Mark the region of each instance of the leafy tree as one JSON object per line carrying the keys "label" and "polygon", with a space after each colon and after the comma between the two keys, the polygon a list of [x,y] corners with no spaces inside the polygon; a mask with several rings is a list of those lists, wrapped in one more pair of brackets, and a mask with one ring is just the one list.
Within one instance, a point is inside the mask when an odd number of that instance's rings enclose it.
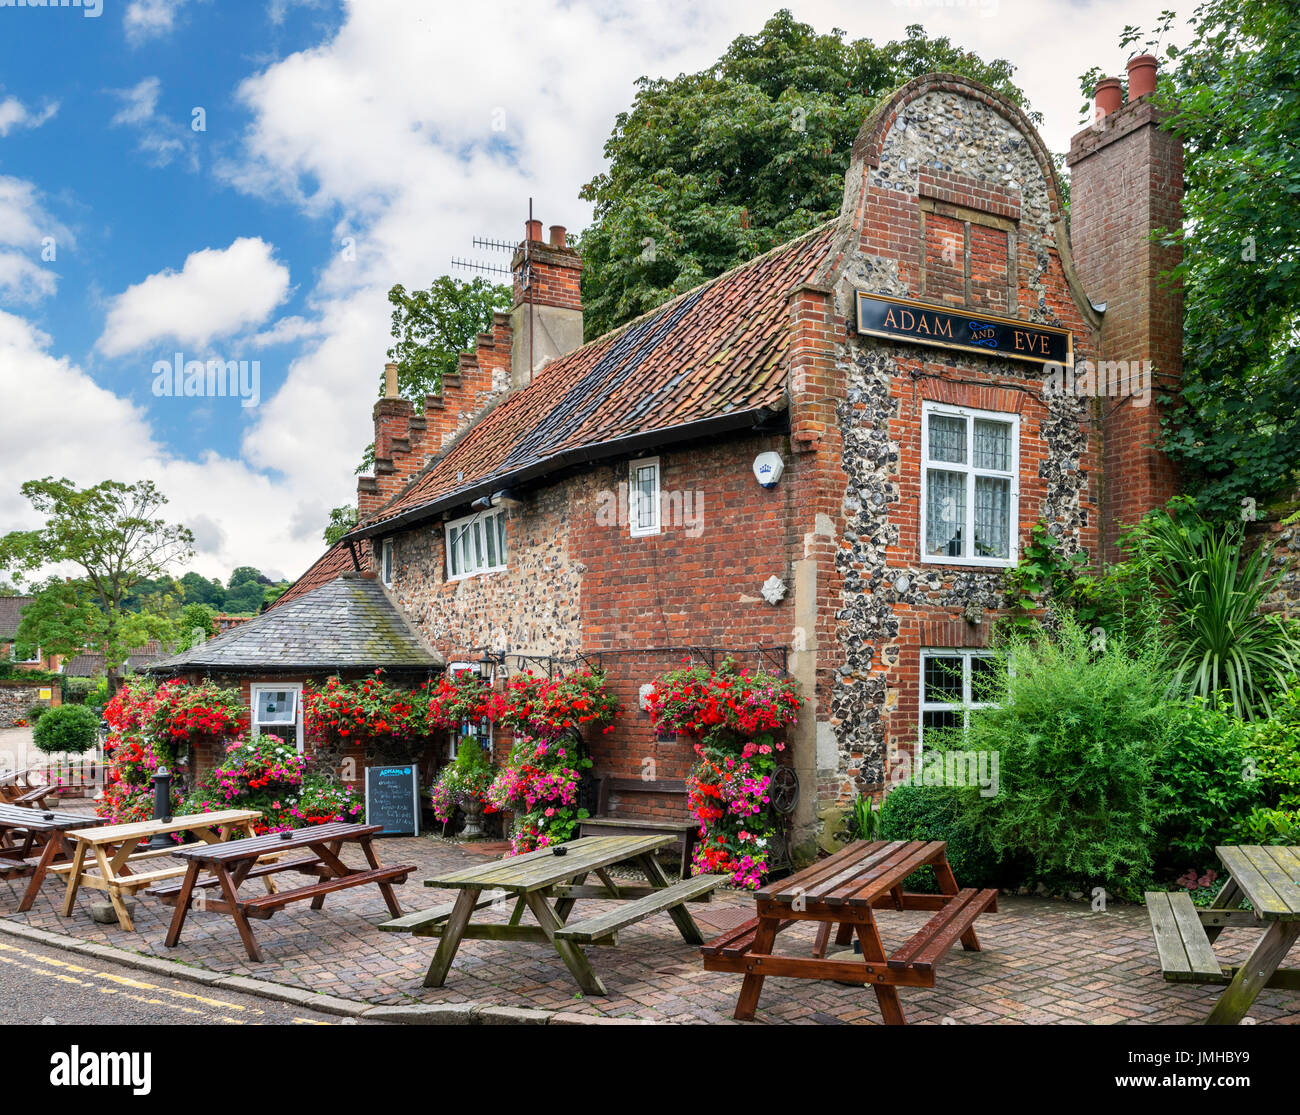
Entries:
{"label": "leafy tree", "polygon": [[264,586],[255,581],[245,581],[230,590],[227,594],[225,604],[226,610],[231,614],[244,614],[257,613],[263,604],[265,591]]}
{"label": "leafy tree", "polygon": [[604,150],[610,166],[583,187],[582,197],[594,203],[594,220],[582,234],[584,323],[588,337],[597,336],[720,273],[833,217],[839,210],[852,142],[874,103],[911,78],[930,71],[954,71],[986,83],[1023,107],[1026,99],[1011,80],[1014,69],[1005,59],[988,62],[942,38],[930,39],[919,25],[908,26],[905,40],[878,45],[867,39],[847,41],[841,30],[820,34],[782,9],[755,35],[738,36],[717,63],[702,72],[670,78],[641,78],[631,111],[620,113]]}
{"label": "leafy tree", "polygon": [[213,611],[208,606],[198,603],[189,603],[182,608],[178,625],[179,631],[178,648],[188,648],[214,636],[217,632]]}
{"label": "leafy tree", "polygon": [[[130,484],[109,480],[81,490],[69,480],[48,478],[25,482],[19,490],[46,519],[41,529],[12,531],[0,538],[0,568],[19,575],[64,562],[81,568],[84,577],[63,582],[62,601],[83,624],[88,637],[73,647],[59,641],[71,633],[66,620],[53,618],[39,599],[24,610],[18,638],[58,653],[70,653],[91,642],[105,654],[111,688],[120,684],[120,668],[131,648],[139,644],[141,631],[151,626],[160,631],[166,621],[126,611],[125,601],[130,590],[144,581],[161,578],[173,562],[189,560],[193,553],[191,532],[183,525],[167,523],[158,513],[168,500],[149,479]],[[53,630],[42,630],[46,620]]]}
{"label": "leafy tree", "polygon": [[270,579],[258,569],[248,566],[239,566],[231,572],[227,585],[228,590],[234,590],[242,585],[250,583],[266,585],[271,583]]}
{"label": "leafy tree", "polygon": [[[1174,113],[1165,125],[1183,139],[1185,152],[1184,228],[1165,232],[1165,240],[1182,244],[1185,257],[1169,279],[1182,283],[1185,294],[1184,369],[1180,393],[1164,399],[1165,448],[1182,472],[1185,486],[1205,510],[1226,518],[1294,489],[1300,451],[1300,289],[1300,8],[1291,0],[1208,0],[1194,11],[1192,44],[1182,52],[1171,46],[1164,52],[1174,65],[1168,69],[1158,97]],[[1126,27],[1123,44],[1136,43],[1140,30]]]}
{"label": "leafy tree", "polygon": [[[408,291],[399,283],[389,291],[388,299],[393,308],[391,324],[394,344],[388,351],[388,358],[398,364],[398,385],[401,394],[422,409],[425,395],[439,393],[444,376],[456,372],[459,353],[473,350],[476,335],[491,330],[493,311],[509,309],[513,293],[508,286],[491,283],[477,276],[466,282],[442,275],[425,290]],[[385,389],[380,379],[380,394]]]}
{"label": "leafy tree", "polygon": [[225,588],[217,578],[208,579],[192,571],[185,574],[179,581],[186,602],[203,604],[219,611],[224,606]]}
{"label": "leafy tree", "polygon": [[350,505],[333,508],[330,514],[330,521],[323,533],[324,542],[331,547],[357,525],[358,519],[357,507]]}

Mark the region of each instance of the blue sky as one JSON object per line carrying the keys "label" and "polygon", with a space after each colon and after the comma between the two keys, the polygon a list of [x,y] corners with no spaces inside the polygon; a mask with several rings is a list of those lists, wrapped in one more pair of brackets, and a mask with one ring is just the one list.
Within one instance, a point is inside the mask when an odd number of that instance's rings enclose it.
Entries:
{"label": "blue sky", "polygon": [[[223,577],[243,563],[293,578],[317,556],[328,509],[355,496],[353,469],[370,435],[370,410],[389,339],[385,291],[395,282],[421,287],[448,270],[451,255],[473,255],[471,236],[516,237],[532,195],[542,222],[580,229],[591,213],[577,192],[602,167],[601,148],[637,77],[700,69],[736,35],[756,31],[779,3],[742,0],[583,3],[579,0],[482,0],[474,6],[437,0],[105,0],[95,18],[78,8],[26,8],[0,0],[0,444],[0,531],[35,523],[17,490],[23,480],[54,473],[78,480],[155,478],[199,540],[193,569]],[[1078,125],[1077,73],[1093,64],[1120,69],[1117,35],[1126,22],[1149,26],[1169,0],[964,0],[789,0],[796,15],[822,29],[887,40],[915,21],[985,55],[1009,57],[1036,108],[1049,146],[1061,151]],[[153,364],[183,358],[258,361],[258,402],[155,396]]]}

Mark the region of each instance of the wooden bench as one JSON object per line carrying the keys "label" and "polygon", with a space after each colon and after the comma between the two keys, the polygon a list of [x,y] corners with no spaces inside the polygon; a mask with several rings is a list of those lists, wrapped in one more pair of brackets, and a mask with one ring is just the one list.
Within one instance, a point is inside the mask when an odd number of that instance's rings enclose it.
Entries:
{"label": "wooden bench", "polygon": [[935,965],[959,939],[973,932],[973,924],[978,916],[988,910],[996,910],[997,889],[979,890],[969,888],[961,890],[950,900],[911,938],[888,958],[887,967],[897,970],[908,968],[923,972],[932,972]]}
{"label": "wooden bench", "polygon": [[641,898],[620,902],[617,907],[555,931],[555,938],[587,944],[594,942],[666,909],[689,944],[703,945],[703,940],[683,905],[686,901],[712,892],[717,887],[728,880],[724,875],[697,875],[667,887],[657,889]]}
{"label": "wooden bench", "polygon": [[1214,952],[1209,938],[1190,896],[1184,893],[1148,892],[1144,896],[1164,978],[1172,982],[1224,983],[1229,982]]}
{"label": "wooden bench", "polygon": [[690,876],[693,851],[699,828],[699,822],[689,819],[677,821],[631,815],[615,816],[609,814],[609,798],[612,792],[619,794],[650,793],[686,797],[687,791],[685,779],[650,780],[607,777],[601,780],[598,796],[597,815],[583,820],[579,823],[579,836],[620,835],[670,835],[675,838],[671,848],[675,851],[680,849],[680,875],[683,880]]}

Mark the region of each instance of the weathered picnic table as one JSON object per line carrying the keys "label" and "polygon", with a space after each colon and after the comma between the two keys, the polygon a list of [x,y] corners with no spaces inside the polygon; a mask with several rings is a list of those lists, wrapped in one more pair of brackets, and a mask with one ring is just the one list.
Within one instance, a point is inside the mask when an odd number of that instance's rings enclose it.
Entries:
{"label": "weathered picnic table", "polygon": [[58,796],[58,786],[47,782],[38,784],[32,780],[37,768],[29,768],[24,770],[0,772],[0,803],[44,809],[49,798]]}
{"label": "weathered picnic table", "polygon": [[[424,882],[426,886],[460,890],[454,902],[381,924],[380,930],[441,938],[423,986],[442,987],[462,939],[551,943],[585,994],[608,995],[581,946],[615,945],[617,930],[666,910],[687,944],[699,944],[704,941],[684,902],[707,899],[725,877],[717,875],[697,875],[672,885],[655,858],[655,852],[677,839],[671,834],[652,835],[584,837],[515,857],[497,860]],[[566,923],[576,901],[587,898],[613,900],[614,907],[573,924]],[[507,904],[515,902],[508,923],[470,923],[475,910]],[[646,877],[645,885],[614,879],[606,869],[625,862],[634,864]],[[524,909],[530,910],[538,925],[521,925]],[[585,884],[592,873],[600,882],[600,886]]]}
{"label": "weathered picnic table", "polygon": [[138,844],[155,836],[191,832],[206,844],[220,843],[238,835],[253,836],[255,822],[261,820],[261,813],[254,810],[228,810],[177,816],[168,821],[158,820],[89,828],[67,833],[77,843],[72,862],[51,866],[50,871],[69,875],[62,916],[71,916],[79,888],[83,886],[107,891],[121,928],[131,931],[135,927],[122,897],[184,872],[184,866],[173,865],[147,872],[136,872],[139,862],[161,856],[175,856],[182,849],[180,845],[137,851]]}
{"label": "weathered picnic table", "polygon": [[[1300,970],[1279,967],[1300,934],[1300,849],[1293,847],[1219,846],[1215,852],[1230,875],[1210,908],[1197,909],[1187,893],[1148,892],[1145,897],[1164,978],[1168,981],[1227,984],[1206,1021],[1206,1025],[1232,1025],[1240,1022],[1264,987],[1300,990]],[[1212,943],[1226,927],[1264,929],[1255,949],[1241,966],[1223,968],[1214,954]],[[1249,903],[1250,909],[1240,908],[1243,900]]]}
{"label": "weathered picnic table", "polygon": [[[896,989],[900,986],[933,987],[936,965],[959,939],[966,950],[979,951],[980,945],[972,923],[983,912],[996,909],[997,890],[959,889],[949,866],[944,842],[874,842],[857,842],[791,876],[756,891],[757,917],[709,942],[701,950],[705,969],[745,974],[734,1015],[739,1020],[752,1020],[766,976],[818,979],[873,986],[885,1023],[901,1025],[905,1020]],[[887,955],[872,910],[890,906],[897,910],[936,910],[934,916],[902,946]],[[772,954],[777,933],[799,920],[821,922],[811,957]],[[902,881],[924,865],[933,868],[941,894],[903,893]],[[848,945],[856,933],[862,954],[851,958],[826,958],[827,942],[837,924],[836,944]]]}
{"label": "weathered picnic table", "polygon": [[[184,878],[179,882],[148,891],[175,909],[164,943],[171,948],[178,943],[189,907],[231,914],[250,959],[258,963],[263,959],[247,919],[269,919],[276,911],[293,902],[310,899],[312,910],[321,910],[326,894],[368,883],[377,883],[390,913],[396,918],[402,914],[391,884],[404,882],[415,865],[380,866],[371,845],[374,837],[383,831],[383,826],[334,822],[222,844],[181,848],[174,854],[187,862]],[[318,877],[315,883],[283,891],[270,887],[272,875],[290,871]],[[348,867],[339,857],[344,844],[358,844],[370,869]],[[269,887],[266,894],[248,898],[239,897],[238,889],[245,880],[260,876]],[[270,858],[307,848],[309,854],[286,860]],[[206,888],[219,887],[222,898],[208,897]],[[202,869],[211,873],[207,879],[199,879]]]}
{"label": "weathered picnic table", "polygon": [[58,863],[70,861],[74,850],[67,834],[73,830],[93,827],[100,823],[97,817],[57,811],[41,810],[9,804],[0,804],[0,879],[32,876],[17,910],[23,912],[29,910],[49,870]]}

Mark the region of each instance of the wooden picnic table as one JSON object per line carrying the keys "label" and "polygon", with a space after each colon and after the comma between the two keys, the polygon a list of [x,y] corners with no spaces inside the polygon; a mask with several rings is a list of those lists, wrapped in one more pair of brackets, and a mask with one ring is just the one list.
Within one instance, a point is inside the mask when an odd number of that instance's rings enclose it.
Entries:
{"label": "wooden picnic table", "polygon": [[[734,1015],[739,1020],[752,1020],[767,975],[872,985],[885,1023],[898,1026],[906,1021],[896,992],[898,986],[933,987],[936,965],[959,939],[966,950],[979,952],[980,946],[973,924],[980,913],[996,910],[997,890],[959,889],[947,860],[945,842],[874,842],[857,842],[791,876],[756,891],[757,917],[713,940],[701,949],[705,969],[745,974]],[[901,947],[887,955],[872,911],[889,905],[898,910],[935,910],[934,916]],[[800,920],[821,922],[811,957],[773,954],[774,942],[779,931]],[[931,866],[939,883],[940,894],[903,893],[903,880],[923,866]],[[862,954],[851,958],[825,957],[831,931],[838,925],[836,944],[848,945],[856,933]]]}
{"label": "wooden picnic table", "polygon": [[68,834],[73,830],[92,827],[100,823],[97,817],[58,811],[41,810],[9,804],[0,804],[0,879],[32,876],[17,910],[23,912],[29,910],[50,868],[60,862],[69,862],[74,853]]}
{"label": "wooden picnic table", "polygon": [[[1197,909],[1187,893],[1148,892],[1145,897],[1164,977],[1173,982],[1215,983],[1227,985],[1207,1018],[1206,1025],[1232,1025],[1240,1022],[1264,987],[1300,990],[1300,969],[1285,969],[1280,966],[1300,934],[1300,848],[1275,846],[1219,846],[1215,852],[1230,875],[1210,908]],[[1249,958],[1241,966],[1223,968],[1211,947],[1224,928],[1258,928],[1264,930]]]}
{"label": "wooden picnic table", "polygon": [[9,804],[44,809],[49,798],[58,796],[59,786],[49,783],[33,783],[32,776],[39,768],[28,768],[23,770],[0,772],[0,804]]}
{"label": "wooden picnic table", "polygon": [[254,823],[262,818],[257,810],[228,810],[177,816],[168,821],[156,820],[98,827],[69,832],[69,837],[77,842],[72,863],[55,865],[49,870],[69,876],[62,916],[71,917],[79,887],[83,886],[106,891],[117,915],[119,926],[131,932],[135,927],[122,897],[184,873],[186,867],[174,865],[145,872],[135,870],[142,861],[162,856],[175,856],[184,849],[180,844],[137,852],[137,847],[154,836],[190,832],[206,844],[222,843],[236,836],[254,836]]}
{"label": "wooden picnic table", "polygon": [[[190,905],[204,910],[231,914],[250,960],[260,962],[262,957],[248,919],[269,919],[275,911],[293,902],[310,899],[312,910],[321,910],[326,894],[367,883],[377,883],[392,917],[403,914],[391,886],[418,869],[413,865],[381,867],[372,848],[372,839],[383,831],[383,826],[334,822],[217,845],[185,847],[174,853],[188,863],[182,881],[148,891],[175,909],[164,943],[169,947],[177,945]],[[273,874],[291,871],[318,877],[317,883],[282,891],[268,885],[268,893],[247,899],[238,895],[239,886],[249,878],[260,877],[269,885]],[[370,868],[353,869],[342,862],[340,852],[344,844],[358,844]],[[286,860],[275,858],[300,849],[309,849],[309,854]],[[208,897],[206,888],[218,888],[222,898]],[[211,873],[207,879],[198,878],[202,869]]]}
{"label": "wooden picnic table", "polygon": [[[655,858],[655,851],[675,842],[673,834],[584,837],[517,856],[493,861],[424,882],[426,886],[459,890],[454,902],[381,924],[381,931],[408,932],[421,937],[441,937],[423,986],[442,987],[462,940],[483,939],[551,944],[586,995],[608,995],[581,946],[616,945],[616,931],[666,909],[687,944],[701,944],[704,940],[684,903],[706,899],[725,877],[700,874],[672,885]],[[613,900],[616,906],[572,925],[566,922],[577,900],[589,898]],[[514,905],[508,923],[470,923],[475,910],[506,905],[513,898]],[[646,877],[645,885],[613,879],[607,868],[625,862],[634,864]],[[537,925],[521,925],[524,909],[531,911]],[[595,874],[601,885],[586,885],[587,876]]]}

